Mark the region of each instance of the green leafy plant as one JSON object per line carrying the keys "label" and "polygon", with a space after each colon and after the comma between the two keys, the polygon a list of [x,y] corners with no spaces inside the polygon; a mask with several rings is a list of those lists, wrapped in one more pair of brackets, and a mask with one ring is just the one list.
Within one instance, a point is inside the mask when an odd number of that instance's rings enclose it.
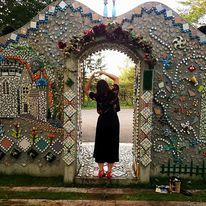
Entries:
{"label": "green leafy plant", "polygon": [[17,139],[20,139],[22,136],[22,129],[20,128],[20,124],[18,123],[14,123],[14,129],[11,130],[11,136]]}
{"label": "green leafy plant", "polygon": [[38,132],[36,127],[33,127],[31,130],[30,138],[32,139],[33,145],[38,137]]}

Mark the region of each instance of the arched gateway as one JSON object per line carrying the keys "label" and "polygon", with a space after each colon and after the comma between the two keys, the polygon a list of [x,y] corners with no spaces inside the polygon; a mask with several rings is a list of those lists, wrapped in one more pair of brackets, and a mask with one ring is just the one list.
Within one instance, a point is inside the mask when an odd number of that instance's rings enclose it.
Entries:
{"label": "arched gateway", "polygon": [[78,2],[68,0],[66,1],[57,1],[46,8],[28,24],[16,31],[6,36],[0,37],[0,91],[1,95],[0,104],[0,171],[8,173],[23,173],[40,176],[51,176],[64,175],[65,183],[74,181],[79,164],[78,157],[81,152],[81,126],[80,117],[81,107],[82,81],[81,75],[82,71],[81,64],[82,59],[95,52],[106,49],[111,49],[120,51],[132,58],[135,63],[134,94],[133,143],[133,165],[138,181],[148,181],[151,176],[174,173],[185,175],[205,175],[206,142],[205,125],[206,119],[205,90],[206,48],[205,50],[206,36],[189,25],[173,11],[164,5],[157,3],[146,3],[121,16],[114,18],[104,18]]}

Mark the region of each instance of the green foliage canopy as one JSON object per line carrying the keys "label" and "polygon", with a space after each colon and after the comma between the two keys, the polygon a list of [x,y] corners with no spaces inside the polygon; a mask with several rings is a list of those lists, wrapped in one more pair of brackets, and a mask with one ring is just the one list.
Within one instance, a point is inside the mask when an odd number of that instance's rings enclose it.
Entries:
{"label": "green foliage canopy", "polygon": [[200,18],[205,16],[206,14],[206,0],[184,0],[179,2],[185,7],[189,7],[189,9],[187,10],[183,9],[179,10],[181,14],[182,17],[189,22],[193,23],[197,23]]}
{"label": "green foliage canopy", "polygon": [[120,102],[122,105],[131,106],[132,106],[133,102],[133,92],[134,84],[135,68],[133,67],[126,67],[128,68],[124,68],[121,73],[119,78],[120,82],[119,84],[120,88],[120,92],[119,96],[120,98]]}
{"label": "green foliage canopy", "polygon": [[27,23],[43,9],[49,4],[53,1],[51,0],[43,0],[45,1],[39,0],[1,0],[0,3],[0,35],[4,35],[23,26]]}

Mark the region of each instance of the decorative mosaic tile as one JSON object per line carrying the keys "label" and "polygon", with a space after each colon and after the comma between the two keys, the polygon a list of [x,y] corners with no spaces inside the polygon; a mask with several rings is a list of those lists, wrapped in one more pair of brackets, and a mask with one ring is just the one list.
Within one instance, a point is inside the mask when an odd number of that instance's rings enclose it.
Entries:
{"label": "decorative mosaic tile", "polygon": [[16,41],[17,39],[17,34],[12,33],[10,37],[10,39]]}
{"label": "decorative mosaic tile", "polygon": [[160,82],[158,85],[160,89],[163,88],[164,88],[164,82]]}
{"label": "decorative mosaic tile", "polygon": [[138,135],[136,139],[140,140],[138,141],[140,142],[144,140],[146,137],[147,139],[147,135],[141,130],[140,130]]}
{"label": "decorative mosaic tile", "polygon": [[147,122],[141,127],[141,129],[147,136],[148,134],[148,133],[152,131],[152,128],[151,123]]}
{"label": "decorative mosaic tile", "polygon": [[161,4],[157,6],[156,7],[157,11],[160,12],[163,10],[164,10],[164,9]]}
{"label": "decorative mosaic tile", "polygon": [[166,10],[166,16],[168,17],[172,17],[173,15],[173,14],[172,10],[168,10],[167,12]]}
{"label": "decorative mosaic tile", "polygon": [[72,115],[77,111],[73,108],[74,107],[70,105],[68,106],[64,109],[64,111],[68,117],[74,116]]}
{"label": "decorative mosaic tile", "polygon": [[69,165],[73,163],[75,159],[75,157],[70,154],[65,154],[62,159],[63,159],[66,164]]}
{"label": "decorative mosaic tile", "polygon": [[63,159],[66,163],[66,164],[70,165],[75,159],[75,142],[71,137],[64,140],[64,146],[63,151],[64,149]]}
{"label": "decorative mosaic tile", "polygon": [[20,157],[21,153],[18,149],[14,148],[13,148],[10,154],[13,158],[18,159]]}
{"label": "decorative mosaic tile", "polygon": [[196,69],[194,65],[190,65],[188,68],[188,69],[190,72],[194,72]]}
{"label": "decorative mosaic tile", "polygon": [[0,141],[0,146],[3,150],[7,152],[8,151],[11,149],[14,144],[13,140],[6,136],[4,136]]}
{"label": "decorative mosaic tile", "polygon": [[67,122],[71,120],[70,116],[69,118],[65,113],[64,116],[64,122]]}
{"label": "decorative mosaic tile", "polygon": [[47,147],[48,149],[49,143],[46,139],[42,138],[40,138],[35,144],[36,149],[41,152],[42,152],[46,151]]}
{"label": "decorative mosaic tile", "polygon": [[72,123],[75,124],[76,124],[76,116],[74,115],[70,118]]}
{"label": "decorative mosaic tile", "polygon": [[182,27],[184,31],[189,30],[189,24],[187,23],[185,24],[183,24]]}
{"label": "decorative mosaic tile", "polygon": [[23,27],[20,29],[20,33],[24,35],[26,35],[28,30],[26,30],[28,29]]}
{"label": "decorative mosaic tile", "polygon": [[37,22],[32,22],[34,21],[30,22],[30,28],[32,28],[36,29],[37,27]]}
{"label": "decorative mosaic tile", "polygon": [[140,157],[144,156],[146,153],[146,151],[141,147],[140,146],[139,153]]}
{"label": "decorative mosaic tile", "polygon": [[64,152],[63,159],[67,165],[70,165],[73,161],[74,163],[75,157],[75,148],[74,143],[72,146],[68,147],[69,146],[65,147],[64,148]]}
{"label": "decorative mosaic tile", "polygon": [[26,138],[28,137],[24,137],[19,140],[17,145],[18,145],[20,149],[21,149],[25,152],[30,148],[32,144],[30,140],[31,139]]}
{"label": "decorative mosaic tile", "polygon": [[32,149],[30,149],[27,153],[27,154],[30,158],[34,159],[38,156],[38,152],[36,150]]}
{"label": "decorative mosaic tile", "polygon": [[0,137],[3,137],[4,135],[5,130],[4,129],[4,125],[0,124]]}
{"label": "decorative mosaic tile", "polygon": [[54,161],[56,158],[56,156],[50,152],[48,152],[44,157],[45,160],[50,163]]}
{"label": "decorative mosaic tile", "polygon": [[144,125],[144,123],[148,120],[146,119],[145,119],[141,114],[140,119],[140,127]]}
{"label": "decorative mosaic tile", "polygon": [[58,139],[57,139],[52,143],[51,148],[56,154],[60,154],[61,153],[63,148],[63,144],[62,141],[61,141]]}
{"label": "decorative mosaic tile", "polygon": [[205,43],[206,41],[206,35],[201,35],[203,36],[199,36],[200,40],[201,43]]}
{"label": "decorative mosaic tile", "polygon": [[140,144],[145,150],[149,150],[147,149],[151,148],[152,144],[150,140],[147,138],[145,138]]}
{"label": "decorative mosaic tile", "polygon": [[146,154],[140,158],[141,163],[146,167],[152,162],[151,158]]}
{"label": "decorative mosaic tile", "polygon": [[55,7],[53,6],[49,6],[48,12],[49,10],[50,13],[54,13],[55,11]]}
{"label": "decorative mosaic tile", "polygon": [[146,119],[152,115],[152,112],[150,108],[146,107],[140,112],[143,117],[144,115],[144,119],[145,117]]}
{"label": "decorative mosaic tile", "polygon": [[69,79],[66,81],[66,83],[70,88],[74,83],[74,82],[71,78],[67,78]]}
{"label": "decorative mosaic tile", "polygon": [[160,108],[158,107],[154,107],[154,113],[159,116],[163,113],[162,112]]}
{"label": "decorative mosaic tile", "polygon": [[204,86],[203,85],[199,85],[198,84],[197,89],[199,92],[203,92],[204,88]]}
{"label": "decorative mosaic tile", "polygon": [[142,147],[140,147],[139,152],[139,157],[141,157],[145,155],[145,154],[149,156],[150,158],[151,156],[151,149],[147,150],[146,150]]}
{"label": "decorative mosaic tile", "polygon": [[72,101],[76,96],[72,90],[70,88],[69,91],[68,91],[64,93],[64,97],[70,101]]}
{"label": "decorative mosaic tile", "polygon": [[188,93],[190,97],[192,97],[196,96],[196,93],[193,91],[189,89],[188,88]]}
{"label": "decorative mosaic tile", "polygon": [[147,120],[147,121],[151,126],[152,124],[152,116],[150,116]]}
{"label": "decorative mosaic tile", "polygon": [[147,104],[153,97],[152,93],[148,91],[146,91],[141,97]]}
{"label": "decorative mosaic tile", "polygon": [[41,21],[45,21],[46,17],[45,14],[39,14],[39,20]]}
{"label": "decorative mosaic tile", "polygon": [[187,42],[186,39],[185,39],[181,36],[177,36],[173,41],[174,48],[177,49],[184,49],[186,45]]}
{"label": "decorative mosaic tile", "polygon": [[59,7],[62,9],[65,9],[67,5],[64,1],[62,1],[59,3]]}
{"label": "decorative mosaic tile", "polygon": [[64,129],[68,132],[70,133],[73,129],[74,131],[75,125],[70,121],[69,121],[65,124],[64,125]]}
{"label": "decorative mosaic tile", "polygon": [[75,142],[71,137],[66,139],[65,139],[63,143],[64,145],[64,152],[67,148],[70,149],[75,143]]}

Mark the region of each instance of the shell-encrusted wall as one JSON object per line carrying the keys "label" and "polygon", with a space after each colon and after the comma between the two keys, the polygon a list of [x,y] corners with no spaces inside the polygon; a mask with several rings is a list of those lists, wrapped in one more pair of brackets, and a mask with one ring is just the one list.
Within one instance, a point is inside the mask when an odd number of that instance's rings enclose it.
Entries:
{"label": "shell-encrusted wall", "polygon": [[206,136],[205,132],[206,112],[205,74],[206,66],[206,36],[191,26],[169,8],[162,4],[156,3],[146,3],[121,16],[114,18],[105,18],[97,14],[82,4],[75,1],[57,1],[46,8],[21,29],[0,38],[0,163],[1,167],[8,172],[16,169],[20,172],[30,173],[30,166],[36,168],[35,175],[55,175],[64,174],[64,165],[75,167],[78,154],[77,147],[81,142],[80,136],[81,128],[79,119],[81,91],[81,69],[79,63],[78,55],[72,57],[64,56],[63,50],[68,49],[69,43],[77,37],[83,37],[85,33],[101,25],[109,26],[115,22],[133,39],[141,39],[148,44],[152,45],[152,54],[158,63],[153,67],[145,67],[144,62],[149,60],[142,44],[138,42],[139,47],[136,54],[131,51],[129,41],[115,46],[111,40],[106,41],[105,46],[97,41],[94,47],[90,46],[83,52],[81,58],[85,55],[104,49],[115,49],[123,52],[132,58],[136,58],[136,64],[141,63],[140,70],[136,71],[135,91],[133,153],[135,158],[137,170],[139,166],[152,175],[163,173],[172,166],[178,167],[178,172],[186,174],[190,171],[183,170],[183,165],[192,170],[198,165],[202,164],[200,172],[192,172],[196,175],[204,172],[204,162],[206,155]]}

